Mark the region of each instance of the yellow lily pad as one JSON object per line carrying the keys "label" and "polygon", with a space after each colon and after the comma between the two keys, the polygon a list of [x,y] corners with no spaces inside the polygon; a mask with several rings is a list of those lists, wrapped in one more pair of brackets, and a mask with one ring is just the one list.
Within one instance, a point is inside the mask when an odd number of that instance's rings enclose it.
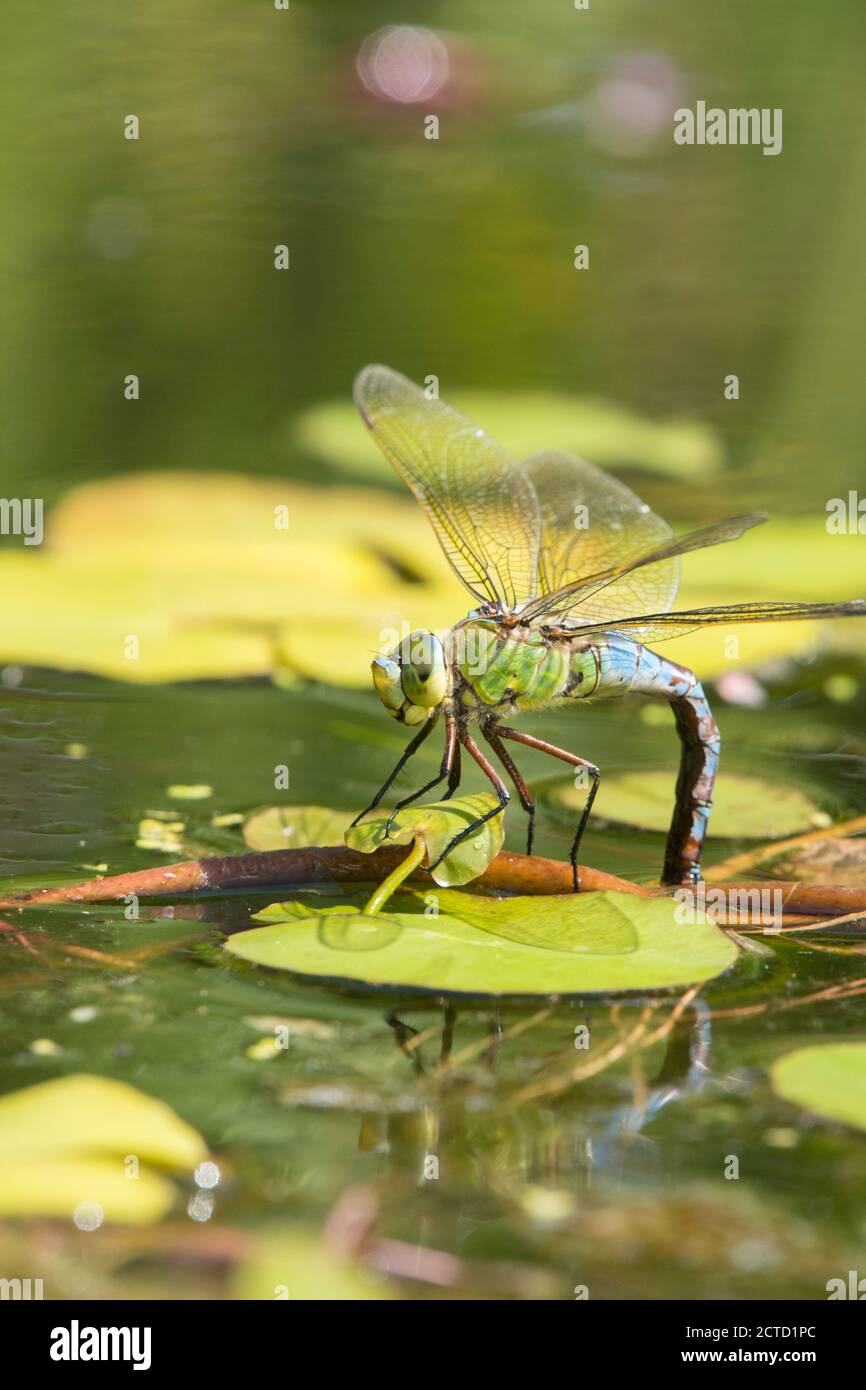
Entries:
{"label": "yellow lily pad", "polygon": [[260,1241],[253,1254],[237,1272],[232,1293],[235,1299],[270,1301],[386,1301],[398,1297],[382,1277],[341,1258],[322,1244],[312,1233],[292,1233]]}
{"label": "yellow lily pad", "polygon": [[[171,1208],[178,1193],[173,1183],[154,1169],[192,1172],[208,1153],[203,1138],[163,1103],[120,1081],[81,1074],[41,1083],[0,1098],[0,1212],[9,1215],[52,1215],[77,1219],[76,1211],[83,1206],[95,1214],[94,1225],[102,1219],[135,1223],[154,1221]],[[130,1168],[130,1159],[136,1161],[135,1177]]]}

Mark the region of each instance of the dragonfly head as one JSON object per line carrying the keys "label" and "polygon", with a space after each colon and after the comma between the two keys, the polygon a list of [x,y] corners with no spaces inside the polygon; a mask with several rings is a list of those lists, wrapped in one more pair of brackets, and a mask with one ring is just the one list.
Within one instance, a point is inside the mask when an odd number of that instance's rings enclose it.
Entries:
{"label": "dragonfly head", "polygon": [[388,712],[401,722],[410,725],[421,724],[428,718],[432,710],[440,705],[448,692],[448,666],[442,642],[434,633],[420,630],[409,635],[391,655],[374,659],[371,669],[374,686]]}

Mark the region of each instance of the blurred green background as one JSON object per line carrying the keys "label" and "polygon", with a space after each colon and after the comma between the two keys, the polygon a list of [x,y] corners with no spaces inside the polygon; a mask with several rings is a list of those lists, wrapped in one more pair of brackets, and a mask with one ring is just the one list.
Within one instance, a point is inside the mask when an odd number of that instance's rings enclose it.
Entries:
{"label": "blurred green background", "polygon": [[[322,461],[306,454],[292,430],[296,413],[325,398],[346,397],[358,366],[379,358],[417,378],[436,372],[443,394],[470,387],[591,392],[651,416],[692,416],[721,431],[738,500],[790,512],[819,506],[860,479],[866,427],[861,348],[866,305],[862,237],[866,200],[866,100],[861,71],[866,14],[857,0],[748,0],[597,4],[580,13],[566,0],[307,4],[294,0],[286,13],[261,0],[153,0],[145,7],[86,0],[61,8],[7,0],[0,18],[0,99],[5,150],[0,170],[4,330],[0,344],[0,494],[56,497],[72,483],[124,471],[175,468],[323,477]],[[385,24],[425,25],[442,36],[450,71],[442,89],[413,105],[366,90],[355,67],[363,41]],[[676,148],[672,110],[700,99],[723,106],[783,107],[784,152],[769,159],[757,148]],[[574,244],[590,245],[590,271],[572,269]],[[273,246],[290,246],[291,271],[273,270]],[[141,400],[123,400],[123,377],[141,376]],[[724,401],[723,377],[740,375],[741,400]],[[140,140],[123,139],[125,115],[140,116]],[[439,141],[424,139],[425,114],[440,116]]]}

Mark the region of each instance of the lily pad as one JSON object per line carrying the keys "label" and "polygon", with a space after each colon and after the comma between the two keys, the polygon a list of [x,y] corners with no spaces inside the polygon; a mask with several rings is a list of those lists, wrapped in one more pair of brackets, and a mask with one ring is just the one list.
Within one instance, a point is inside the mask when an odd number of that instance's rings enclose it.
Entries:
{"label": "lily pad", "polygon": [[[454,837],[498,805],[496,800],[490,793],[480,793],[403,810],[396,815],[392,831],[387,833],[388,815],[366,821],[346,831],[345,842],[348,847],[363,853],[371,853],[385,845],[410,845],[420,835],[426,845],[426,863],[433,864]],[[457,845],[432,873],[434,880],[442,886],[458,886],[469,882],[483,873],[501,849],[504,836],[504,819],[501,813],[492,817],[473,835]]]}
{"label": "lily pad", "polygon": [[866,1041],[802,1047],[779,1058],[769,1067],[773,1088],[783,1098],[820,1115],[866,1131]]}
{"label": "lily pad", "polygon": [[[450,579],[424,515],[410,497],[365,489],[331,489],[324,507],[322,490],[278,480],[162,473],[122,477],[74,488],[47,516],[44,546],[0,552],[0,585],[21,598],[8,609],[0,638],[0,661],[94,672],[130,682],[259,676],[288,666],[301,674],[357,687],[369,685],[369,660],[383,633],[399,628],[408,613],[417,614],[417,624],[448,625],[465,611],[458,584]],[[327,640],[315,641],[319,627]],[[124,528],[128,545],[118,539]]]}
{"label": "lily pad", "polygon": [[[829,641],[831,629],[857,627],[857,623],[844,620],[835,621],[800,620],[757,624],[735,623],[694,630],[664,645],[665,654],[698,674],[704,683],[736,671],[759,671],[762,667],[800,655],[805,657]],[[752,598],[756,593],[767,594],[767,585],[757,582],[748,592],[738,585],[725,587],[722,581],[713,591],[694,591],[689,573],[687,582],[676,601],[676,608],[694,608],[733,602],[745,597]],[[802,587],[792,586],[787,593],[802,592]]]}
{"label": "lily pad", "polygon": [[[248,961],[308,977],[452,994],[512,996],[580,995],[678,987],[709,979],[727,969],[737,957],[736,947],[711,923],[684,925],[677,921],[677,905],[673,900],[617,893],[571,895],[549,899],[515,897],[496,907],[467,894],[399,894],[400,905],[413,896],[422,910],[391,912],[368,918],[359,913],[299,915],[293,905],[275,904],[262,914],[272,924],[236,934],[226,944],[227,951]],[[328,937],[339,919],[341,946],[336,947]],[[475,921],[456,916],[458,910]]]}
{"label": "lily pad", "polygon": [[339,844],[343,839],[349,817],[346,812],[340,812],[324,806],[301,806],[270,807],[254,812],[244,821],[243,834],[246,844],[254,850],[265,851]]}
{"label": "lily pad", "polygon": [[238,1271],[233,1288],[233,1298],[243,1300],[355,1301],[390,1300],[397,1296],[382,1277],[342,1259],[311,1234],[290,1233],[283,1237],[264,1239],[258,1242],[252,1256]]}
{"label": "lily pad", "polygon": [[[593,904],[599,895],[592,894],[584,900],[585,910],[577,923],[567,908],[574,901],[573,895],[495,898],[446,888],[436,892],[402,888],[389,899],[388,907],[391,914],[410,913],[424,909],[426,914],[444,912],[492,935],[545,950],[584,954],[615,955],[635,950],[638,944],[637,933],[631,921],[619,912],[608,910],[601,912]],[[315,906],[298,900],[272,905],[255,914],[253,920],[267,922],[334,914],[354,914],[355,907],[343,905]],[[339,949],[346,949],[356,941],[369,950],[375,938],[370,932],[350,931],[348,920]],[[329,934],[329,945],[338,939],[334,931]],[[373,925],[379,917],[361,918]]]}
{"label": "lily pad", "polygon": [[[478,391],[449,393],[448,399],[491,434],[518,460],[546,447],[579,454],[599,465],[628,465],[675,478],[697,478],[715,473],[723,462],[723,448],[713,429],[696,421],[671,419],[658,421],[639,416],[620,404],[602,399],[549,392]],[[357,431],[357,415],[351,403],[342,399],[323,403],[303,413],[295,423],[292,442],[344,472],[367,477],[381,476],[382,459],[370,441]]]}
{"label": "lily pad", "polygon": [[[709,830],[713,837],[769,839],[786,837],[826,823],[826,816],[803,792],[792,786],[771,783],[745,774],[725,773],[716,784]],[[670,772],[648,771],[603,775],[594,810],[600,819],[649,831],[668,832],[674,803],[675,778]],[[552,813],[573,823],[585,804],[586,790],[576,788],[570,779],[548,783],[538,788],[539,796]]]}
{"label": "lily pad", "polygon": [[[18,600],[7,608],[0,637],[0,662],[90,671],[130,683],[282,674],[368,689],[370,652],[394,646],[404,626],[443,629],[465,614],[467,602],[416,502],[398,490],[351,487],[316,488],[280,479],[164,472],[117,477],[73,488],[46,517],[44,546],[0,551],[0,585]],[[689,556],[680,607],[755,598],[839,599],[855,596],[865,588],[849,547],[827,533],[823,518],[781,520],[736,544],[736,564],[725,546]],[[695,426],[634,421],[612,406],[593,447],[575,432],[574,402],[567,406],[568,422],[546,401],[537,420],[503,396],[499,434],[521,456],[545,445],[581,451],[600,463],[621,458],[676,475],[712,466],[714,437],[694,435]],[[705,676],[828,643],[859,641],[863,623],[785,623],[698,632],[675,642],[674,653]],[[341,403],[345,447],[325,439],[321,446],[346,459],[353,448],[369,461],[362,468],[384,484],[393,477],[349,404]],[[497,435],[497,418],[478,400],[468,403]],[[800,560],[805,552],[811,559],[806,575]],[[730,634],[741,644],[731,656]]]}
{"label": "lily pad", "polygon": [[[70,1218],[82,1206],[106,1219],[139,1224],[158,1219],[169,1210],[178,1196],[175,1185],[155,1169],[192,1171],[208,1154],[204,1140],[163,1103],[123,1083],[95,1076],[73,1075],[26,1088],[0,1099],[0,1213],[11,1215],[50,1215]],[[137,1176],[129,1176],[129,1158],[138,1161]]]}
{"label": "lily pad", "polygon": [[351,952],[377,950],[394,942],[402,929],[399,917],[393,914],[380,913],[373,915],[364,912],[361,904],[334,904],[313,907],[299,900],[271,905],[253,916],[253,920],[268,923],[316,919],[323,943],[333,950]]}

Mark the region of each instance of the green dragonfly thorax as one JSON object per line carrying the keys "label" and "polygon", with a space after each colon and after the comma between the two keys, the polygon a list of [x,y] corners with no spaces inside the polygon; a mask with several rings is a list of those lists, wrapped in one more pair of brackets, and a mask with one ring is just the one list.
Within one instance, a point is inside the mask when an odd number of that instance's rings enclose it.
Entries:
{"label": "green dragonfly thorax", "polygon": [[[608,644],[552,637],[537,625],[505,624],[500,618],[470,616],[441,637],[426,631],[413,632],[390,655],[376,658],[372,664],[373,683],[387,711],[402,724],[420,725],[449,697],[469,715],[496,710],[501,714],[538,709],[563,700],[602,694],[614,674]],[[636,644],[625,642],[626,647],[637,651]]]}
{"label": "green dragonfly thorax", "polygon": [[601,667],[597,645],[549,636],[539,625],[505,624],[498,620],[471,616],[449,634],[445,642],[454,674],[455,689],[462,706],[471,709],[495,708],[504,712],[537,709],[563,699],[585,697],[593,693],[599,684]]}

